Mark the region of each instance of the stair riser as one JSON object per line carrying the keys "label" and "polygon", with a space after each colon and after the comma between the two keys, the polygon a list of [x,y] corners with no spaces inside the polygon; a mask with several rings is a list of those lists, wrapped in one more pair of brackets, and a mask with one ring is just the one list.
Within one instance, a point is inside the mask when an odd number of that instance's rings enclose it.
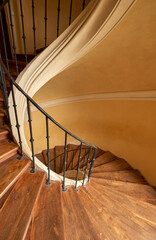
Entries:
{"label": "stair riser", "polygon": [[17,154],[18,150],[17,148],[16,150],[14,150],[8,153],[4,156],[0,157],[0,163],[4,162],[4,161],[13,156],[16,154]]}
{"label": "stair riser", "polygon": [[0,134],[0,140],[7,139],[9,138],[9,133],[2,133],[4,134]]}

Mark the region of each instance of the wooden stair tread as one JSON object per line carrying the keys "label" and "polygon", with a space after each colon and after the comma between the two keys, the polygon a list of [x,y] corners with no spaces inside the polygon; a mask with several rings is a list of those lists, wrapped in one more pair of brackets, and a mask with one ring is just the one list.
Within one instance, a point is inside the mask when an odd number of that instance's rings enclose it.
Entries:
{"label": "wooden stair tread", "polygon": [[9,143],[8,140],[4,139],[5,140],[1,140],[0,143],[0,162],[1,162],[12,156],[17,152],[18,148],[18,146],[14,143],[13,142]]}
{"label": "wooden stair tread", "polygon": [[[54,150],[55,158],[56,158],[55,162],[56,168],[55,172],[58,173],[60,173],[62,171],[64,159],[64,154],[63,155],[64,152],[64,146],[55,146]],[[63,154],[61,157],[56,157],[59,156],[61,154]]]}
{"label": "wooden stair tread", "polygon": [[[73,165],[72,162],[74,158],[75,153],[76,155],[76,150],[74,149],[77,149],[77,145],[73,144],[68,144],[67,146],[67,150],[69,151],[71,152],[68,152],[68,162],[67,160],[66,170],[70,170],[69,169],[70,164],[72,166]],[[63,166],[62,171],[64,168]],[[72,151],[69,150],[74,150]]]}
{"label": "wooden stair tread", "polygon": [[92,175],[91,176],[95,178],[100,178],[114,180],[122,181],[127,182],[138,183],[147,184],[147,182],[144,178],[140,173],[139,171],[135,170],[124,170],[120,171],[108,172],[96,173],[92,173]]}
{"label": "wooden stair tread", "polygon": [[42,152],[35,155],[42,163],[46,165],[46,161],[45,161],[43,153]]}
{"label": "wooden stair tread", "polygon": [[118,157],[115,156],[111,153],[107,151],[108,152],[106,152],[100,156],[96,158],[94,164],[94,168],[109,162],[113,161]]}
{"label": "wooden stair tread", "polygon": [[24,239],[25,236],[27,232],[31,219],[33,209],[36,202],[39,196],[40,191],[44,180],[45,180],[45,174],[42,172],[37,172],[33,174],[27,172],[23,174],[21,178],[18,180],[1,210],[0,219],[1,224],[0,231],[0,239],[15,240],[20,239]]}
{"label": "wooden stair tread", "polygon": [[[134,235],[136,240],[151,240],[155,238],[156,234],[156,225],[143,219],[142,219],[131,212],[114,200],[107,196],[103,191],[102,195],[101,192],[97,191],[96,188],[91,185],[88,185],[87,190],[88,194],[92,200],[93,201],[98,202],[100,211],[104,210],[104,214],[108,213],[110,217],[108,224],[109,224],[114,227],[115,226],[118,230],[120,234],[121,231],[121,239],[134,239]],[[122,236],[122,233],[125,233],[125,236]]]}
{"label": "wooden stair tread", "polygon": [[4,162],[3,161],[0,165],[0,197],[2,197],[5,193],[14,183],[29,166],[30,166],[31,162],[28,158],[23,156],[24,157],[20,160],[19,160],[16,158],[20,155],[15,154],[17,155],[15,155]]}
{"label": "wooden stair tread", "polygon": [[58,240],[64,240],[64,226],[63,219],[62,198],[62,188],[60,182],[51,182],[53,183],[49,186],[45,185],[42,187],[40,197],[35,207],[32,219],[31,234],[30,240],[31,239],[44,239],[49,240],[53,239]]}
{"label": "wooden stair tread", "polygon": [[94,168],[92,172],[96,173],[101,172],[109,172],[114,171],[129,170],[133,168],[124,160],[122,159],[117,159],[115,160],[104,164]]}
{"label": "wooden stair tread", "polygon": [[136,199],[130,197],[122,194],[123,193],[117,192],[111,189],[100,185],[94,182],[92,182],[92,187],[96,189],[101,195],[103,194],[107,195],[107,197],[111,199],[121,206],[127,209],[132,213],[146,221],[156,225],[156,206],[150,204],[145,202],[140,201],[136,201]]}
{"label": "wooden stair tread", "polygon": [[9,128],[7,127],[0,127],[0,140],[7,139],[9,136]]}
{"label": "wooden stair tread", "polygon": [[105,239],[114,240],[120,240],[124,238],[121,238],[121,231],[119,234],[119,232],[114,226],[113,228],[113,224],[109,224],[110,215],[105,211],[101,211],[101,205],[91,199],[86,189],[82,187],[79,187],[78,195],[81,202],[85,209],[90,220],[91,220],[98,237],[97,239],[101,239],[101,240]]}
{"label": "wooden stair tread", "polygon": [[[73,161],[73,167],[72,165],[70,166],[72,170],[73,169],[77,169],[77,167],[79,156],[80,151],[78,150],[75,155]],[[83,161],[85,154],[85,149],[82,149],[81,152],[81,157],[80,162],[84,162]]]}
{"label": "wooden stair tread", "polygon": [[142,184],[132,183],[119,181],[113,180],[104,179],[100,178],[94,178],[92,177],[90,181],[90,183],[94,182],[104,186],[104,187],[108,187],[114,190],[115,191],[125,194],[131,197],[135,198],[139,200],[146,201],[150,203],[151,203],[153,199],[156,199],[156,191],[151,186]]}
{"label": "wooden stair tread", "polygon": [[74,240],[81,240],[79,239],[91,240],[98,239],[97,236],[97,235],[91,222],[79,199],[74,187],[72,186],[65,192],[63,192],[63,209],[64,217],[65,235],[65,239],[72,240],[74,236]]}

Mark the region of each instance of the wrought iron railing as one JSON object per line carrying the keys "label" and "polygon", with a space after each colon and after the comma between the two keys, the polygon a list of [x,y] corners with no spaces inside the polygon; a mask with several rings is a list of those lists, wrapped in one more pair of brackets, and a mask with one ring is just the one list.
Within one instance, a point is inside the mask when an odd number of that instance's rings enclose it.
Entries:
{"label": "wrought iron railing", "polygon": [[[17,57],[14,32],[14,28],[12,20],[12,13],[11,9],[10,0],[6,0],[0,3],[0,21],[3,40],[4,52],[4,58],[6,63],[6,67],[0,55],[0,75],[1,85],[8,122],[12,138],[13,140],[12,121],[12,117],[9,112],[8,95],[6,76],[9,83],[11,92],[14,112],[17,132],[18,139],[20,150],[20,155],[19,159],[22,159],[23,155],[23,143],[22,143],[20,126],[16,98],[14,89],[16,89],[25,97],[27,106],[28,121],[29,123],[30,139],[32,156],[32,160],[33,164],[31,172],[34,173],[35,171],[35,162],[34,143],[32,123],[30,103],[34,106],[44,115],[45,119],[46,132],[47,154],[47,184],[50,184],[50,152],[49,139],[50,135],[49,130],[49,122],[51,122],[61,129],[64,133],[64,150],[63,157],[64,155],[63,164],[63,191],[67,190],[66,189],[65,184],[66,173],[67,157],[68,152],[67,145],[68,136],[72,137],[79,142],[79,154],[76,167],[77,172],[75,182],[75,188],[77,191],[78,174],[79,176],[82,149],[84,148],[84,145],[88,147],[88,156],[86,153],[87,160],[86,165],[83,164],[82,172],[84,170],[84,176],[82,184],[83,185],[87,175],[89,181],[92,171],[97,149],[98,148],[90,144],[89,144],[73,134],[69,131],[63,127],[56,121],[47,113],[15,82],[14,78],[10,75],[9,61],[7,51],[6,40],[4,31],[2,14],[4,14],[4,6],[8,3],[12,41],[13,50],[16,68],[17,77],[19,73],[19,69]],[[25,40],[26,38],[24,28],[24,21],[22,4],[22,0],[20,0],[21,21],[22,25],[22,35],[24,47],[25,61],[27,65],[28,61],[26,49],[26,44]],[[35,14],[34,7],[35,9],[34,1],[32,1],[33,30],[34,40],[34,55],[36,55],[36,47],[35,24]],[[47,1],[45,1],[45,48],[47,45]],[[57,37],[59,34],[59,23],[60,5],[60,1],[58,1],[58,9],[57,32]],[[69,25],[71,24],[72,0],[71,2],[70,8]],[[83,1],[83,10],[85,5],[85,1]]]}

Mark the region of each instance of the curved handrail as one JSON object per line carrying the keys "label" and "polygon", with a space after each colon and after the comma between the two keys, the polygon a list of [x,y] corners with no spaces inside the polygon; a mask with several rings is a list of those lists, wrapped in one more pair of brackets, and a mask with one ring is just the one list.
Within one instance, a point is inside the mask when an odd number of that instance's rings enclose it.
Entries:
{"label": "curved handrail", "polygon": [[57,126],[61,129],[66,133],[80,142],[81,142],[86,145],[95,149],[97,149],[97,147],[86,142],[75,135],[73,134],[62,126],[55,120],[35,102],[28,94],[24,92],[22,88],[18,85],[10,74],[6,67],[5,66],[1,58],[0,59],[0,63],[2,66],[9,79],[14,86],[30,101],[36,108],[50,120]]}

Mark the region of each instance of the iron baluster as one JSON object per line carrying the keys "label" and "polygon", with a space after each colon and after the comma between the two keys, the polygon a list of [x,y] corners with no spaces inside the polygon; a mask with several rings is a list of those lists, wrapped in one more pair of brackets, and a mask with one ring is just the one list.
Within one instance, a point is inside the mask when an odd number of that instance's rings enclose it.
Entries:
{"label": "iron baluster", "polygon": [[48,119],[46,115],[46,131],[47,145],[47,152],[48,166],[48,176],[47,185],[50,185],[50,158],[49,143],[49,137],[50,139],[49,132],[49,128]]}
{"label": "iron baluster", "polygon": [[18,68],[17,56],[16,52],[16,48],[14,34],[13,25],[12,18],[11,9],[10,0],[8,0],[9,12],[10,22],[11,30],[13,45],[14,54],[15,58],[16,67],[17,77],[19,73]]}
{"label": "iron baluster", "polygon": [[85,148],[85,153],[83,161],[82,172],[84,167],[86,156],[86,150]]}
{"label": "iron baluster", "polygon": [[57,24],[57,38],[59,35],[59,28],[60,14],[60,0],[58,0],[58,6],[57,11],[58,11]]}
{"label": "iron baluster", "polygon": [[35,33],[36,29],[35,24],[35,13],[34,8],[35,8],[34,4],[34,0],[32,0],[32,9],[33,23],[33,29],[34,43],[34,53],[36,57],[36,37]]}
{"label": "iron baluster", "polygon": [[32,122],[30,108],[30,103],[28,97],[27,99],[27,104],[28,118],[30,133],[30,138],[31,146],[32,154],[33,166],[31,172],[32,173],[36,172],[35,171],[35,163],[34,148],[34,142],[32,130]]}
{"label": "iron baluster", "polygon": [[67,151],[67,132],[65,132],[65,141],[64,154],[64,167],[63,180],[63,191],[66,191],[67,189],[65,186],[65,181],[66,167],[67,161],[66,163]]}
{"label": "iron baluster", "polygon": [[20,127],[18,117],[17,110],[17,106],[15,98],[14,89],[13,85],[10,81],[10,87],[12,95],[13,104],[14,110],[15,115],[16,125],[18,136],[21,153],[21,156],[17,158],[20,159],[23,157],[23,151],[21,137],[20,131]]}
{"label": "iron baluster", "polygon": [[90,162],[90,158],[92,150],[91,146],[89,152],[89,153],[86,166],[84,175],[83,180],[82,186],[84,186],[85,179],[88,168],[89,162]]}
{"label": "iron baluster", "polygon": [[95,149],[94,152],[93,158],[91,164],[88,176],[88,182],[89,182],[93,168],[94,163],[96,155],[97,149]]}
{"label": "iron baluster", "polygon": [[8,123],[10,128],[11,138],[13,140],[12,126],[11,123],[9,110],[8,99],[8,94],[6,84],[5,78],[5,74],[0,64],[0,76],[1,74],[0,79],[1,87],[3,95],[4,100],[4,104],[6,111]]}
{"label": "iron baluster", "polygon": [[47,46],[47,18],[48,20],[47,15],[47,0],[45,0],[45,18],[44,16],[45,22],[45,49]]}
{"label": "iron baluster", "polygon": [[62,171],[62,154],[60,157],[60,174]]}
{"label": "iron baluster", "polygon": [[0,14],[0,18],[2,33],[3,41],[5,56],[6,62],[8,71],[10,71],[9,67],[9,63],[7,53],[6,43],[4,31],[2,18],[1,11]]}
{"label": "iron baluster", "polygon": [[24,28],[24,18],[22,4],[22,0],[20,0],[20,6],[21,14],[22,28],[23,35],[22,35],[24,47],[25,58],[26,64],[26,66],[28,62],[27,58],[26,47],[26,38]]}
{"label": "iron baluster", "polygon": [[83,0],[82,9],[83,11],[85,7],[85,0]]}
{"label": "iron baluster", "polygon": [[74,155],[75,151],[73,150],[72,163],[72,168],[70,169],[73,169],[73,165]]}
{"label": "iron baluster", "polygon": [[80,168],[79,168],[81,157],[82,145],[82,141],[81,143],[79,153],[78,161],[77,168],[77,172],[76,179],[75,186],[76,192],[77,190],[78,192],[77,187],[78,176]]}
{"label": "iron baluster", "polygon": [[72,2],[74,1],[71,0],[70,4],[70,8],[69,19],[69,25],[71,25],[71,21],[72,13]]}

